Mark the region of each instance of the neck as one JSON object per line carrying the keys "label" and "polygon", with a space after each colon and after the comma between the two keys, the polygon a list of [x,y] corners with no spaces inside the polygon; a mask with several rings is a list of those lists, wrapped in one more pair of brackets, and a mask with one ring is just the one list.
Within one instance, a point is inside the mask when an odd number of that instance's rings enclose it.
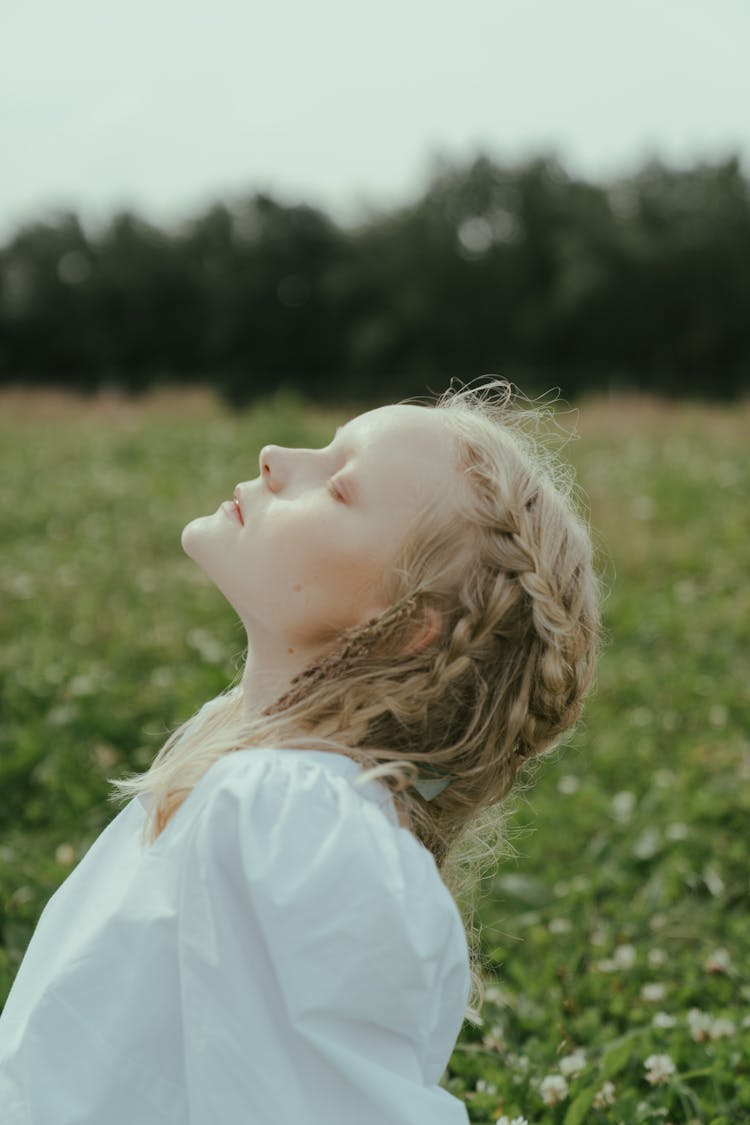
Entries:
{"label": "neck", "polygon": [[[320,657],[321,653],[304,650],[287,650],[281,653],[277,650],[261,650],[257,642],[253,643],[248,635],[248,648],[242,681],[243,709],[247,718],[251,720],[288,690],[294,676],[306,668],[313,659]],[[394,802],[400,826],[413,832],[413,825],[400,801],[396,798]]]}
{"label": "neck", "polygon": [[243,707],[247,718],[252,719],[289,689],[292,679],[309,665],[320,653],[301,648],[270,646],[264,647],[248,637],[248,648],[242,680]]}

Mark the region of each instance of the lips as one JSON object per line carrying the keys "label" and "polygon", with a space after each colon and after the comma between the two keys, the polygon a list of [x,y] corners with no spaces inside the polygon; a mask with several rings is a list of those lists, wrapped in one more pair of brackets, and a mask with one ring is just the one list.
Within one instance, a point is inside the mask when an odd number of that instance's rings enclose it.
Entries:
{"label": "lips", "polygon": [[242,517],[235,502],[227,500],[221,503],[221,509],[226,516],[234,522],[242,524]]}
{"label": "lips", "polygon": [[244,519],[242,510],[239,498],[238,492],[239,491],[235,490],[234,495],[234,504],[241,523],[244,527]]}

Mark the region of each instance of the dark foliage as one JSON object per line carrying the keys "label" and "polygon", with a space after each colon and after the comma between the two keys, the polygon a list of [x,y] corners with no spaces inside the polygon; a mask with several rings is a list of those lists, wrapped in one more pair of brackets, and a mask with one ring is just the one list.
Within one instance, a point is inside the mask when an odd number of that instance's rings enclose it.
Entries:
{"label": "dark foliage", "polygon": [[310,206],[282,206],[264,194],[230,207],[220,203],[176,230],[161,231],[130,212],[117,214],[98,234],[86,233],[75,214],[68,213],[22,228],[0,252],[0,381],[93,390],[112,385],[136,393],[157,383],[198,381],[213,383],[229,403],[240,405],[286,385],[314,399],[373,399],[388,392],[420,393],[452,376],[504,375],[528,388],[559,385],[565,394],[610,387],[727,398],[746,392],[750,383],[750,187],[736,159],[677,172],[653,161],[632,177],[601,186],[570,177],[554,158],[539,158],[509,170],[479,156],[469,167],[442,166],[418,201],[345,230]]}

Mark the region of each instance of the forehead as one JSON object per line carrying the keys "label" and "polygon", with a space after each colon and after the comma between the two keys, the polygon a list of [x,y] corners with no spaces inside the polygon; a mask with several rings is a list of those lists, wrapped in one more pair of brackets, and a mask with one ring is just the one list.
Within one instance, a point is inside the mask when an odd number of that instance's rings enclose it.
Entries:
{"label": "forehead", "polygon": [[395,404],[378,408],[357,416],[338,429],[337,441],[354,452],[358,463],[365,472],[369,483],[373,478],[386,487],[428,493],[438,489],[449,492],[455,485],[457,472],[454,438],[443,417],[434,409],[408,404]]}
{"label": "forehead", "polygon": [[413,448],[424,454],[432,455],[436,459],[449,458],[451,451],[450,437],[444,421],[434,409],[408,404],[395,404],[381,407],[358,415],[336,430],[343,442],[349,441],[363,452],[368,449],[374,450],[383,447],[396,447],[404,442],[404,453]]}

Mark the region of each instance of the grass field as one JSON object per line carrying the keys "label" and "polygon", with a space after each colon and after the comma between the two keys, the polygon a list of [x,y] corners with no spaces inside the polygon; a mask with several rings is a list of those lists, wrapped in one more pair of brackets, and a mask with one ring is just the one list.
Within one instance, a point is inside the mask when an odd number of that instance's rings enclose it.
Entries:
{"label": "grass field", "polygon": [[[481,913],[488,982],[483,1028],[465,1025],[442,1084],[466,1101],[472,1123],[494,1123],[504,1115],[536,1123],[750,1122],[750,704],[748,530],[750,403],[723,409],[626,398],[580,402],[579,435],[565,450],[589,499],[607,593],[604,610],[607,633],[595,694],[573,739],[541,765],[534,787],[516,797],[510,821],[513,852],[484,880]],[[3,606],[0,643],[0,1002],[4,999],[43,905],[115,813],[104,777],[147,765],[172,726],[235,676],[245,638],[233,611],[180,549],[180,530],[193,516],[213,511],[237,481],[257,476],[257,452],[263,443],[325,444],[349,412],[304,412],[285,397],[232,417],[209,394],[162,394],[135,406],[111,397],[84,404],[52,395],[0,394],[0,590]]]}

